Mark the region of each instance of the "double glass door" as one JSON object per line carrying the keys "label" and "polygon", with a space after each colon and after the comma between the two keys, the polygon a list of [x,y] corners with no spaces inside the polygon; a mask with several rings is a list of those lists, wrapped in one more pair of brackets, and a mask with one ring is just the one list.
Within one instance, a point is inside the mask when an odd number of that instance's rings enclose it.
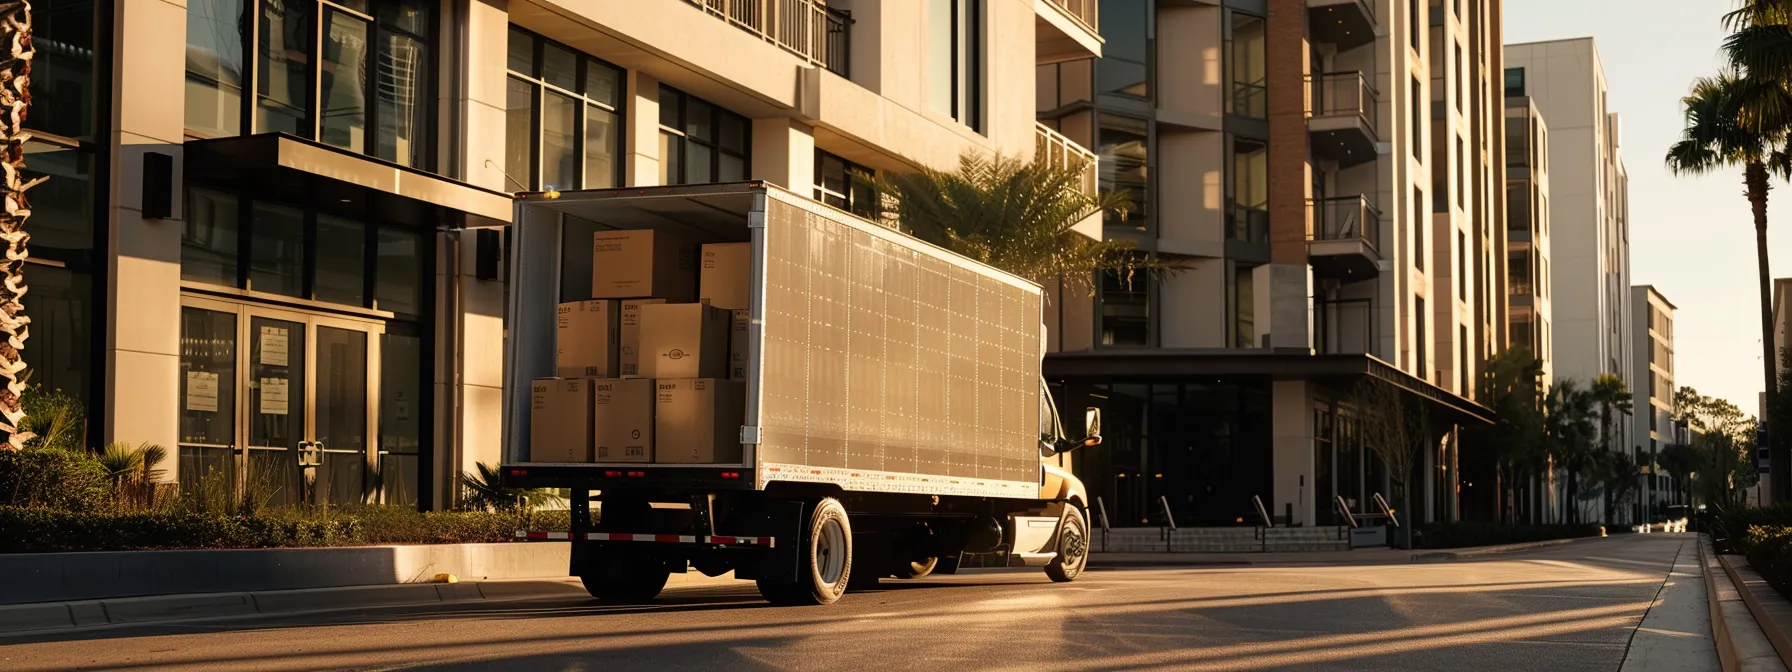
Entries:
{"label": "double glass door", "polygon": [[378,367],[383,323],[186,296],[182,306],[180,478],[184,488],[232,492],[253,503],[270,506],[362,503],[374,489],[369,477],[376,467],[371,449],[377,431]]}

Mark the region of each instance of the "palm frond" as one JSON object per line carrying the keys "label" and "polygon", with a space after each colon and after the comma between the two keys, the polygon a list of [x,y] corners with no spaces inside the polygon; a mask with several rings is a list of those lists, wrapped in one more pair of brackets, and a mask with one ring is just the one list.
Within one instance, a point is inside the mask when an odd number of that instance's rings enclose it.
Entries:
{"label": "palm frond", "polygon": [[1792,27],[1782,23],[1770,24],[1752,24],[1738,28],[1723,41],[1723,48],[1731,65],[1753,77],[1784,81],[1792,70]]}

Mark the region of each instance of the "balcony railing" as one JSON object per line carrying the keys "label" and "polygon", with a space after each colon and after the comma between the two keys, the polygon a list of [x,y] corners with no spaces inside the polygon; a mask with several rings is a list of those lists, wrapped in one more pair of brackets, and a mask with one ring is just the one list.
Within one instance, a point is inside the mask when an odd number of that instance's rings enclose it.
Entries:
{"label": "balcony railing", "polygon": [[1362,72],[1337,72],[1308,76],[1307,80],[1310,91],[1307,113],[1309,117],[1359,117],[1372,129],[1377,128],[1377,112],[1379,104],[1379,94]]}
{"label": "balcony railing", "polygon": [[1099,0],[1048,0],[1049,3],[1063,10],[1066,14],[1080,22],[1093,33],[1099,33],[1098,10]]}
{"label": "balcony railing", "polygon": [[1310,239],[1314,241],[1334,241],[1361,240],[1379,251],[1379,225],[1381,213],[1364,195],[1310,200],[1309,207],[1312,211],[1313,227]]}
{"label": "balcony railing", "polygon": [[1086,196],[1094,197],[1097,193],[1098,161],[1097,155],[1044,124],[1036,124],[1036,161],[1052,167],[1080,167],[1079,190]]}
{"label": "balcony railing", "polygon": [[853,22],[849,12],[830,8],[821,0],[685,0],[713,15],[781,47],[815,64],[844,77],[849,77],[850,29]]}
{"label": "balcony railing", "polygon": [[1320,354],[1367,354],[1375,352],[1376,340],[1376,319],[1373,303],[1370,299],[1347,299],[1328,301],[1316,298],[1313,305],[1315,332],[1314,349]]}

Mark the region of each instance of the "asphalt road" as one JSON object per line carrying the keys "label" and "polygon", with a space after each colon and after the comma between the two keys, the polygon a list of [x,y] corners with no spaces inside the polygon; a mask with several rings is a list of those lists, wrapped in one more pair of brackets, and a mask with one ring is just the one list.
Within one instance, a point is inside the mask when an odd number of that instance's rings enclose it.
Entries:
{"label": "asphalt road", "polygon": [[749,584],[670,591],[652,606],[610,606],[583,599],[556,598],[140,626],[31,638],[0,638],[0,669],[15,671],[93,669],[368,670],[400,669],[681,670],[1006,669],[1010,670],[1259,669],[1518,671],[1619,670],[1635,632],[1678,555],[1695,553],[1692,535],[1626,535],[1468,561],[1430,564],[1180,568],[1093,570],[1073,584],[1053,584],[1039,571],[995,571],[884,584],[883,589],[852,594],[831,607],[785,608],[764,605]]}

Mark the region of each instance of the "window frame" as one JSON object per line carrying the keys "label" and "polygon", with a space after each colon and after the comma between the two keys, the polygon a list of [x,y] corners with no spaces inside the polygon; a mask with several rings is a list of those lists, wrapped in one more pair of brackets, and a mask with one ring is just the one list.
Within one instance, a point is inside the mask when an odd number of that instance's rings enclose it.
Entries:
{"label": "window frame", "polygon": [[[982,0],[929,0],[938,3],[946,3],[951,16],[951,33],[948,37],[950,56],[948,68],[951,77],[950,86],[949,112],[938,110],[932,100],[928,101],[928,107],[941,112],[979,133],[986,132],[983,121],[985,88],[984,73],[986,40],[985,15],[987,3]],[[925,48],[931,53],[934,44],[929,39]],[[936,56],[930,53],[929,58]]]}
{"label": "window frame", "polygon": [[[865,203],[856,202],[857,191],[853,188],[858,185],[869,185],[868,180],[875,179],[875,171],[822,149],[817,148],[814,153],[813,195],[816,200],[866,219],[875,219],[877,214],[876,209],[878,197],[875,192],[865,194],[869,202]],[[825,161],[837,161],[842,165],[846,190],[844,193],[832,191],[826,187],[823,168]],[[840,204],[831,203],[828,198],[839,198]]]}
{"label": "window frame", "polygon": [[[721,142],[721,126],[725,117],[735,117],[742,124],[742,147],[737,156],[741,159],[743,169],[741,180],[750,179],[752,174],[752,120],[725,107],[661,83],[659,87],[661,114],[656,122],[659,137],[671,136],[678,139],[671,146],[678,156],[676,172],[667,172],[665,166],[666,156],[660,156],[661,170],[671,177],[664,186],[720,183],[721,154],[736,156],[735,152],[723,148]],[[708,182],[686,181],[688,150],[690,143],[702,145],[712,151]],[[686,131],[693,101],[709,106],[712,111],[709,126],[710,141],[692,137]],[[677,128],[669,127],[664,122],[664,111],[668,92],[678,99]]]}
{"label": "window frame", "polygon": [[[504,168],[508,186],[519,186],[521,191],[545,189],[542,179],[543,137],[546,94],[551,93],[571,98],[578,107],[577,130],[573,135],[573,153],[578,159],[575,164],[576,185],[555,185],[556,189],[565,190],[620,187],[626,185],[627,127],[627,69],[514,24],[507,27],[506,85],[513,81],[530,86],[532,116],[530,126],[529,176],[510,175],[508,165]],[[614,116],[613,130],[615,153],[612,157],[612,179],[609,187],[594,187],[587,172],[589,127],[592,107],[608,112]],[[574,77],[578,91],[570,90],[548,81],[542,70],[545,52],[550,44],[573,54],[577,65]],[[592,66],[610,70],[617,76],[615,103],[605,102],[592,97],[587,87]],[[511,68],[508,57],[508,41],[516,32],[531,38],[531,73],[521,73]]]}

